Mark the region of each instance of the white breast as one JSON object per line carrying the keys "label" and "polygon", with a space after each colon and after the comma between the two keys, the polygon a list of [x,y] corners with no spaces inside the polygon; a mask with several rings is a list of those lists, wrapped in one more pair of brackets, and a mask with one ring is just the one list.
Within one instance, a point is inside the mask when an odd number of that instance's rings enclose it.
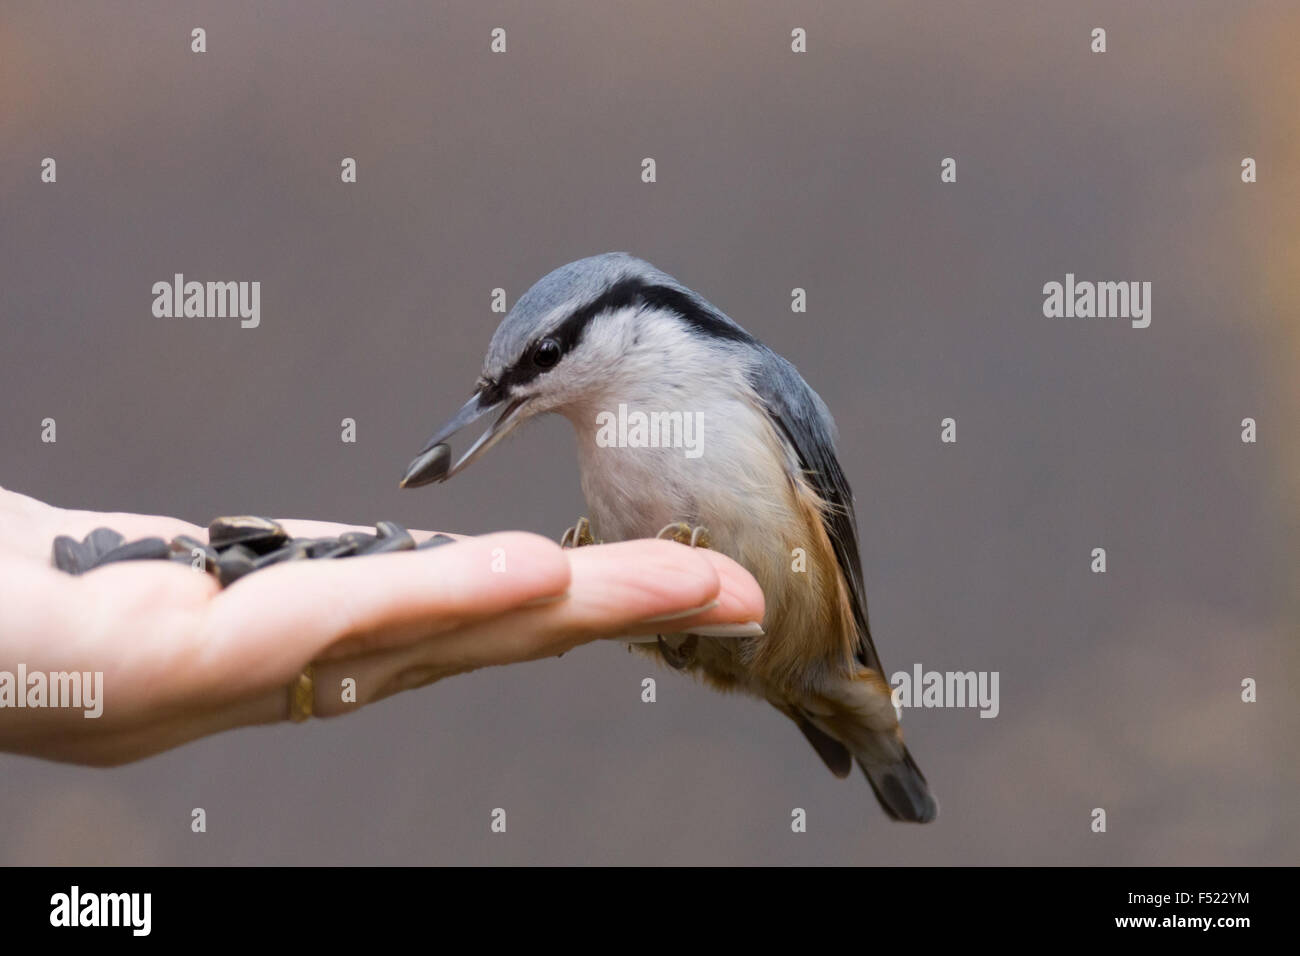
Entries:
{"label": "white breast", "polygon": [[[756,576],[770,604],[781,597],[788,579],[791,541],[805,546],[786,465],[786,453],[746,379],[744,366],[734,354],[670,321],[649,325],[640,323],[638,348],[611,358],[608,383],[596,396],[563,410],[577,433],[582,486],[596,538],[608,541],[654,536],[665,525],[678,521],[709,528],[713,548],[736,559]],[[598,415],[619,415],[619,404],[631,412],[672,412],[701,417],[700,456],[690,458],[682,447],[618,447],[599,442]]]}

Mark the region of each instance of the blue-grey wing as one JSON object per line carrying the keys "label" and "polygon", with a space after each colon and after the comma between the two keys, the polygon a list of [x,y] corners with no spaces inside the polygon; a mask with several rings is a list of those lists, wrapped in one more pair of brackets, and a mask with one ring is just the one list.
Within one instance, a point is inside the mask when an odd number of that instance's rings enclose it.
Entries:
{"label": "blue-grey wing", "polygon": [[835,453],[833,421],[827,407],[790,362],[765,347],[759,346],[764,357],[750,368],[750,382],[797,459],[804,478],[827,504],[823,517],[823,523],[844,576],[849,585],[849,596],[858,631],[857,659],[866,666],[883,673],[869,630],[852,492]]}

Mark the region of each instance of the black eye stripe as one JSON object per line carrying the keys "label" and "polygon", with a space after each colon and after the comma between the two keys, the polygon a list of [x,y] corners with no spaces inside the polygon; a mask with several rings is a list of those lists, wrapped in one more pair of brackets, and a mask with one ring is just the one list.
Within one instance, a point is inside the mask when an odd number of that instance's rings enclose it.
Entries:
{"label": "black eye stripe", "polygon": [[[559,359],[567,354],[580,343],[587,328],[598,315],[638,304],[675,313],[695,334],[727,341],[752,343],[756,341],[743,329],[715,310],[686,292],[667,286],[650,284],[639,278],[627,278],[615,283],[601,296],[571,314],[544,338],[556,340],[560,348]],[[506,369],[500,380],[500,386],[505,389],[524,384],[536,378],[547,370],[534,364],[532,358],[538,343],[531,343],[519,362]]]}

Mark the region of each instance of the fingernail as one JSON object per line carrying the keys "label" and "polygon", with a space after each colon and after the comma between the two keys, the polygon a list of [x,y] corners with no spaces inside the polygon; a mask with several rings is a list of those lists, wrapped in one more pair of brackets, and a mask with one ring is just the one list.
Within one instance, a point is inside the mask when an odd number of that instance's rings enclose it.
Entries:
{"label": "fingernail", "polygon": [[688,617],[708,611],[719,606],[719,601],[715,599],[706,604],[696,607],[673,613],[646,618],[640,623],[655,623],[676,620]]}
{"label": "fingernail", "polygon": [[724,638],[745,638],[766,636],[760,622],[753,621],[741,623],[716,625],[707,625],[692,627],[687,632],[701,636]]}

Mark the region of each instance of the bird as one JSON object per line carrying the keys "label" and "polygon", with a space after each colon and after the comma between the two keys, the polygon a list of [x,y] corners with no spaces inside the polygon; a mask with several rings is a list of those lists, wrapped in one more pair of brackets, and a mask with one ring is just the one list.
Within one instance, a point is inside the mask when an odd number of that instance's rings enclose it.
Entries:
{"label": "bird", "polygon": [[[896,706],[869,628],[853,496],[835,449],[835,424],[825,403],[792,365],[708,301],[660,269],[626,252],[611,252],[580,259],[547,273],[518,299],[493,334],[473,394],[459,412],[434,433],[407,470],[404,486],[449,480],[525,422],[547,412],[569,419],[576,433],[581,484],[589,512],[564,534],[565,547],[656,536],[714,549],[734,559],[757,579],[766,600],[765,620],[747,630],[698,629],[698,633],[661,634],[642,648],[719,690],[743,692],[767,701],[793,721],[834,776],[848,777],[856,760],[885,813],[891,820],[922,823],[936,819],[939,804],[903,740]],[[655,424],[698,421],[697,452],[693,458],[662,428],[647,442],[644,429],[622,441],[609,441],[615,409],[627,419],[638,410],[663,412]],[[477,420],[500,413],[453,466],[445,442]],[[420,477],[432,457],[443,461],[433,478]]]}

